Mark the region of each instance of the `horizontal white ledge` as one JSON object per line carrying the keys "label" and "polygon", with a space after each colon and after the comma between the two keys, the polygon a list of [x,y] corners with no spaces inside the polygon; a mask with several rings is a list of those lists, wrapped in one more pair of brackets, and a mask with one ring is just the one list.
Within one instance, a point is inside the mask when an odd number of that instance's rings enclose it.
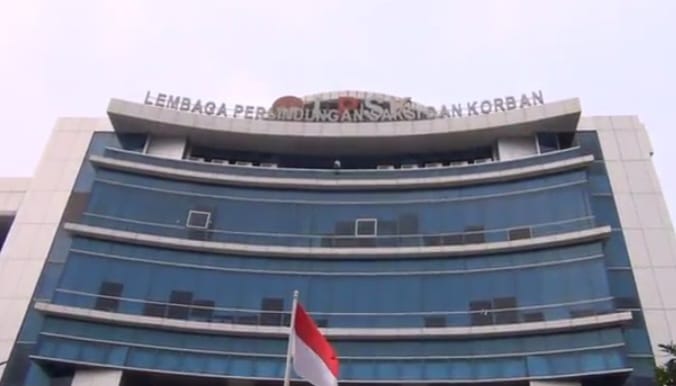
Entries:
{"label": "horizontal white ledge", "polygon": [[[520,377],[485,379],[463,379],[459,380],[439,379],[420,379],[420,380],[408,379],[340,379],[340,384],[349,384],[356,383],[362,385],[384,383],[411,384],[412,386],[428,384],[460,384],[475,383],[480,384],[490,382],[518,381],[537,380],[554,380],[558,379],[567,380],[592,376],[628,373],[632,372],[634,368],[622,368],[602,371],[596,371],[545,376]],[[84,361],[65,359],[54,357],[35,355],[28,355],[33,360],[60,363],[67,363],[76,366],[83,366],[91,368],[100,368],[148,372],[158,374],[170,374],[205,378],[238,379],[248,381],[281,381],[283,378],[269,377],[249,377],[235,376],[219,373],[196,373],[150,368],[146,368],[130,366],[123,366]],[[292,374],[291,380],[295,382],[304,382],[304,380],[297,378]]]}
{"label": "horizontal white ledge", "polygon": [[504,170],[445,176],[388,178],[356,179],[271,177],[239,175],[198,171],[154,165],[131,161],[115,159],[97,155],[93,155],[88,158],[96,166],[110,169],[178,180],[225,185],[244,186],[255,186],[297,189],[330,190],[353,189],[373,190],[394,189],[407,189],[429,187],[458,186],[508,181],[553,173],[585,167],[595,160],[593,155],[588,155],[534,165],[513,168]]}
{"label": "horizontal white ledge", "polygon": [[604,226],[583,230],[525,239],[461,245],[426,246],[346,248],[326,247],[302,247],[271,245],[263,245],[194,240],[118,230],[89,225],[73,223],[64,223],[64,229],[74,234],[100,239],[134,244],[154,246],[182,250],[199,251],[271,257],[305,257],[310,258],[337,257],[345,259],[360,259],[372,257],[398,258],[452,256],[463,256],[550,247],[587,242],[606,238],[611,232],[611,226]]}
{"label": "horizontal white ledge", "polygon": [[[406,338],[426,338],[440,337],[466,339],[468,337],[480,337],[505,335],[509,336],[534,333],[548,333],[560,331],[569,331],[621,324],[632,319],[632,312],[617,312],[608,314],[568,319],[534,322],[484,326],[421,328],[326,328],[321,329],[325,335],[331,338],[348,340]],[[215,323],[183,320],[137,315],[117,313],[54,304],[43,302],[35,302],[35,309],[46,314],[68,317],[74,319],[102,322],[114,324],[130,325],[159,328],[171,330],[185,330],[197,332],[231,335],[259,335],[273,337],[287,337],[289,333],[289,327],[247,325],[224,323]]]}

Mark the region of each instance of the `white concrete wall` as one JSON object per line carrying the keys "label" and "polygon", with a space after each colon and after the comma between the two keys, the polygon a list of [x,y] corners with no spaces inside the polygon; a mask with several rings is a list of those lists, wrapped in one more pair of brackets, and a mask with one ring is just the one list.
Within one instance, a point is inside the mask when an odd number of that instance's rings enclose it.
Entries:
{"label": "white concrete wall", "polygon": [[186,139],[178,137],[161,137],[153,136],[148,138],[148,142],[146,150],[148,154],[175,159],[182,159],[183,157],[186,145]]}
{"label": "white concrete wall", "polygon": [[497,144],[498,154],[501,161],[531,156],[537,154],[536,137],[528,136],[526,137],[516,137],[502,138],[498,139]]}
{"label": "white concrete wall", "polygon": [[658,348],[656,344],[676,342],[676,240],[669,214],[651,158],[652,148],[646,130],[636,117],[595,117],[581,119],[579,130],[594,128],[598,133],[616,203],[623,232],[626,242],[649,334],[657,362],[662,362],[665,358]]}
{"label": "white concrete wall", "polygon": [[[59,120],[56,125],[42,157],[22,199],[12,226],[0,255],[0,361],[6,360],[17,337],[22,322],[50,248],[71,190],[94,131],[111,131],[108,119],[83,119],[69,118]],[[1,366],[0,373],[1,378],[6,366]]]}
{"label": "white concrete wall", "polygon": [[90,370],[80,369],[75,372],[71,385],[74,386],[119,386],[122,375],[122,370],[101,370],[103,369]]}
{"label": "white concrete wall", "polygon": [[30,182],[30,178],[0,178],[0,216],[5,215],[13,215],[18,211],[24,196],[29,186]]}

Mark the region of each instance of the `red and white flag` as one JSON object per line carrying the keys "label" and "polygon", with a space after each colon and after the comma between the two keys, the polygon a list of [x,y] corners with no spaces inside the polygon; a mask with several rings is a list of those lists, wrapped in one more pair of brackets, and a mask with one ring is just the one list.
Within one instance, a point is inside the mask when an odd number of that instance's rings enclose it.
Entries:
{"label": "red and white flag", "polygon": [[337,386],[337,379],[339,375],[339,361],[333,348],[320,331],[312,319],[306,312],[300,304],[296,305],[293,332],[293,367],[297,375],[305,379],[315,386]]}

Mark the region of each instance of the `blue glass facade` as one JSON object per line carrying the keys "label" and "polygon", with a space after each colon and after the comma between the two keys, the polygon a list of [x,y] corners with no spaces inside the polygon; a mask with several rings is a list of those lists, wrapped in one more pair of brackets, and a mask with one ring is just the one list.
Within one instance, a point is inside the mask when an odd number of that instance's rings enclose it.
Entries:
{"label": "blue glass facade", "polygon": [[[299,290],[302,302],[321,326],[331,329],[459,329],[494,327],[498,333],[457,335],[446,332],[430,337],[338,337],[333,341],[341,359],[341,382],[362,383],[442,383],[507,382],[560,377],[578,379],[608,375],[609,384],[651,384],[653,377],[651,348],[599,143],[594,132],[577,133],[578,147],[520,160],[453,169],[409,171],[353,171],[339,175],[323,171],[255,169],[254,173],[283,178],[379,178],[387,173],[445,175],[506,170],[593,154],[595,162],[573,169],[484,184],[397,190],[354,190],[342,191],[234,186],[183,181],[100,167],[84,162],[62,222],[175,239],[273,247],[350,248],[411,247],[427,248],[494,243],[561,235],[610,225],[610,237],[517,249],[491,250],[465,255],[358,255],[326,257],[188,250],[73,234],[63,229],[58,232],[34,296],[36,301],[78,310],[97,310],[107,318],[81,320],[65,313],[44,313],[31,306],[1,385],[51,385],[55,374],[67,377],[78,365],[215,377],[275,380],[282,378],[286,345],[284,336],[256,331],[255,326],[274,327],[287,326],[292,290]],[[92,141],[88,154],[188,170],[241,173],[243,169],[156,158],[119,149],[142,149],[137,138],[97,132]],[[253,327],[248,334],[208,333],[195,328],[169,329],[162,327],[163,319]],[[630,323],[592,323],[583,328],[542,329],[540,324],[611,315],[625,311],[633,313]],[[186,228],[190,210],[210,213],[209,230]],[[377,219],[375,237],[357,237],[355,228],[357,219]],[[143,316],[158,323],[153,328],[123,321],[121,317]],[[519,333],[499,333],[502,326],[523,325]]]}

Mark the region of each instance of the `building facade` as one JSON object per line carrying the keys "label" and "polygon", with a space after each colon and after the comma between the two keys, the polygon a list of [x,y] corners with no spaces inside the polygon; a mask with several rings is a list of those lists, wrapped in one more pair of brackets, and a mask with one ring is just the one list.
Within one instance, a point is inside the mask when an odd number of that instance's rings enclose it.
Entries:
{"label": "building facade", "polygon": [[[0,226],[4,241],[0,258],[0,363],[1,385],[278,385],[283,375],[292,292],[299,289],[301,301],[337,349],[341,362],[341,384],[487,384],[654,385],[653,364],[662,360],[657,345],[676,339],[676,245],[673,229],[651,160],[652,150],[645,128],[634,116],[582,117],[578,99],[541,103],[535,93],[529,103],[511,106],[508,98],[474,115],[458,110],[446,117],[402,98],[370,93],[343,92],[280,98],[269,111],[239,106],[218,116],[218,104],[195,111],[195,103],[147,95],[143,104],[112,99],[105,119],[59,119],[33,179],[0,179]],[[392,114],[392,106],[405,106],[414,113]],[[376,119],[372,112],[382,112],[388,119]]]}

